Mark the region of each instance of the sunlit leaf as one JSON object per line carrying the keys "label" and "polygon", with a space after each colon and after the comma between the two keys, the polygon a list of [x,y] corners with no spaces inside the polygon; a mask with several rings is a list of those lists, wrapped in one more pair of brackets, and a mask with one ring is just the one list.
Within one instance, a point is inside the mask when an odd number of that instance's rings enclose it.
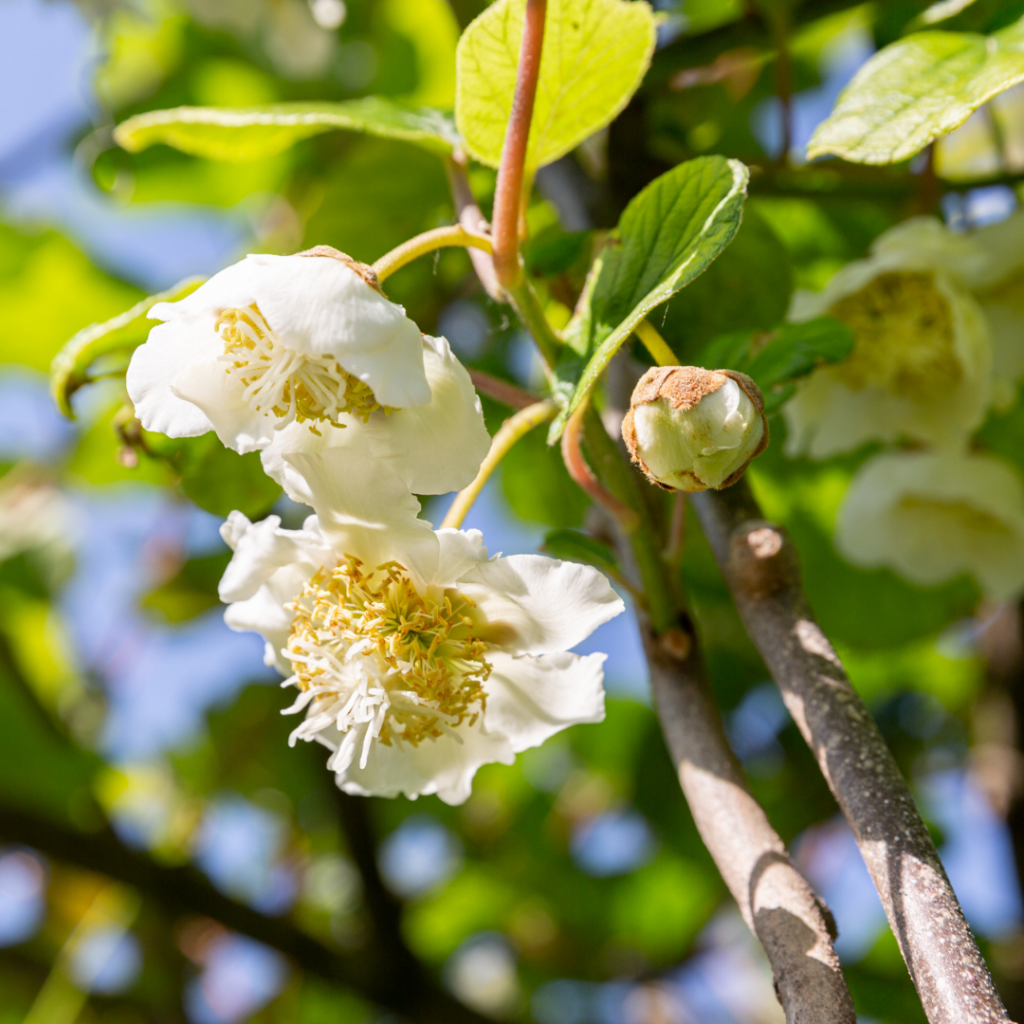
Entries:
{"label": "sunlit leaf", "polygon": [[560,367],[560,385],[572,394],[548,435],[551,443],[559,437],[568,417],[583,402],[616,352],[643,318],[702,273],[734,237],[740,223],[749,173],[741,162],[716,156],[700,158],[680,165],[655,180],[629,203],[620,221],[618,242],[604,252],[602,265],[576,329],[585,335],[580,350],[589,356],[578,378],[571,363]]}
{"label": "sunlit leaf", "polygon": [[156,143],[163,143],[188,153],[213,159],[246,161],[280,152],[301,140],[328,131],[342,129],[412,142],[440,152],[448,152],[459,143],[458,135],[448,115],[428,108],[412,108],[382,97],[367,97],[336,103],[284,103],[240,108],[186,107],[152,111],[129,118],[115,128],[114,139],[127,150],[136,152]]}
{"label": "sunlit leaf", "polygon": [[[542,57],[527,158],[527,167],[539,167],[562,156],[617,116],[637,89],[649,65],[655,42],[655,19],[648,3],[619,0],[548,0]],[[512,104],[524,22],[525,0],[498,0],[473,21],[463,34],[457,50],[456,121],[470,153],[482,162],[497,167]]]}
{"label": "sunlit leaf", "polygon": [[204,281],[203,277],[190,277],[164,292],[149,296],[128,310],[104,322],[91,324],[74,335],[54,358],[51,367],[51,392],[57,405],[65,415],[73,418],[74,413],[70,403],[71,396],[82,386],[94,378],[91,374],[100,360],[110,357],[112,361],[104,370],[101,376],[116,370],[123,372],[125,364],[124,358],[145,341],[155,322],[146,318],[150,309],[160,301],[177,301],[194,291]]}
{"label": "sunlit leaf", "polygon": [[831,153],[857,163],[884,164],[908,159],[937,138],[962,125],[974,110],[999,93],[1024,80],[1024,19],[989,36],[932,30],[912,34],[881,50],[860,69],[839,99],[833,112],[817,129],[808,146],[808,158]]}

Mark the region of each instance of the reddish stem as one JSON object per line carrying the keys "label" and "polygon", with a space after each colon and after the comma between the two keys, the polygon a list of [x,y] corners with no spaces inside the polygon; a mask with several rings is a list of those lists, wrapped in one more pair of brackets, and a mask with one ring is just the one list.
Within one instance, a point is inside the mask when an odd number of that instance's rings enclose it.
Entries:
{"label": "reddish stem", "polygon": [[515,91],[498,173],[493,211],[493,261],[499,283],[507,290],[518,283],[521,272],[519,260],[519,215],[524,176],[524,170],[542,52],[547,0],[527,0]]}
{"label": "reddish stem", "polygon": [[583,422],[583,417],[587,410],[585,403],[571,416],[562,434],[561,441],[561,451],[564,463],[570,476],[590,498],[612,515],[624,533],[631,534],[639,525],[639,517],[637,513],[604,488],[588,464],[581,449],[580,438]]}

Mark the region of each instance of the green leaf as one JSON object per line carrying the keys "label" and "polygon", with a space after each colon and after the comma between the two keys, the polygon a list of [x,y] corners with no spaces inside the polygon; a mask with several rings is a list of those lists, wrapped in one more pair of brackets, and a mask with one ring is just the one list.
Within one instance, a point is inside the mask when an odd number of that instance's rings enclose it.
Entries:
{"label": "green leaf", "polygon": [[735,236],[741,219],[748,178],[747,168],[738,161],[716,156],[699,158],[679,165],[650,184],[629,203],[620,220],[618,242],[605,251],[578,322],[573,326],[573,348],[590,356],[577,380],[571,361],[557,367],[556,394],[571,392],[571,397],[551,427],[549,444],[557,440],[569,416],[581,405],[616,352],[643,318],[701,274]]}
{"label": "green leaf", "polygon": [[706,347],[701,355],[701,364],[711,368],[724,368],[738,370],[752,377],[764,393],[766,410],[771,414],[792,395],[794,381],[812,372],[824,363],[838,362],[849,355],[855,344],[854,332],[846,323],[831,317],[821,317],[805,322],[784,324],[769,335],[734,332],[719,337]]}
{"label": "green leaf", "polygon": [[784,320],[789,306],[793,283],[792,265],[788,252],[769,223],[748,202],[744,210],[742,223],[733,241],[701,276],[654,315],[652,322],[675,352],[681,365],[696,363],[705,366],[698,354],[713,339],[728,332],[772,331]]}
{"label": "green leaf", "polygon": [[542,432],[534,430],[520,439],[501,461],[501,486],[506,500],[517,516],[524,520],[563,528],[581,526],[589,503],[587,496],[570,478],[559,452],[547,446]]}
{"label": "green leaf", "polygon": [[568,529],[556,529],[546,535],[542,549],[555,558],[592,565],[608,575],[618,579],[621,575],[621,569],[613,549],[608,545],[580,531]]}
{"label": "green leaf", "polygon": [[69,399],[80,387],[96,378],[91,373],[99,361],[109,357],[112,364],[105,367],[102,375],[124,370],[123,358],[144,342],[154,323],[146,317],[149,311],[156,303],[164,301],[178,301],[197,289],[205,279],[201,277],[191,277],[177,284],[167,291],[147,297],[128,310],[102,323],[94,323],[75,334],[55,356],[51,365],[51,393],[60,410],[70,418],[75,418]]}
{"label": "green leaf", "polygon": [[840,97],[833,112],[817,129],[808,147],[808,158],[831,153],[851,161],[870,164],[886,164],[908,159],[934,140],[963,124],[974,110],[999,93],[1024,80],[1024,19],[989,36],[932,30],[910,35],[878,52],[859,71]]}
{"label": "green leaf", "polygon": [[281,488],[264,473],[258,452],[241,455],[225,447],[212,431],[200,437],[184,439],[170,461],[181,474],[180,481],[182,489],[198,506],[217,515],[226,516],[233,510],[239,510],[254,520],[261,518],[268,512],[281,493]]}
{"label": "green leaf", "polygon": [[412,142],[436,151],[447,153],[460,143],[459,137],[448,115],[428,108],[412,108],[382,97],[367,97],[336,103],[285,103],[236,108],[186,107],[152,111],[129,118],[115,129],[114,140],[126,150],[136,152],[156,143],[164,143],[190,154],[220,160],[246,161],[280,152],[301,140],[330,130],[343,129]]}
{"label": "green leaf", "polygon": [[[627,104],[648,69],[655,44],[655,18],[648,3],[622,0],[548,0],[540,71],[526,162],[528,168],[536,168],[556,160],[613,119]],[[456,123],[470,153],[481,162],[497,167],[512,106],[523,28],[526,0],[497,0],[469,25],[461,37],[456,54]]]}

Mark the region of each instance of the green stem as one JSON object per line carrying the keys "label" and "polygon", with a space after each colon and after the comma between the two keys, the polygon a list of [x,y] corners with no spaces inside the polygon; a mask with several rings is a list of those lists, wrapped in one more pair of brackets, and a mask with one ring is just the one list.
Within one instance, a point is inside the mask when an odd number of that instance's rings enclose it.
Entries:
{"label": "green stem", "polygon": [[472,233],[460,225],[450,225],[425,232],[410,239],[386,254],[373,264],[372,268],[381,282],[396,271],[420,256],[444,247],[458,246],[478,248],[488,253],[492,252],[492,241],[485,236]]}
{"label": "green stem", "polygon": [[583,416],[583,437],[590,456],[590,463],[610,492],[640,516],[640,527],[626,534],[647,600],[647,612],[655,633],[665,632],[675,624],[679,607],[667,564],[663,559],[659,540],[660,532],[655,523],[640,488],[644,486],[604,427],[598,414],[589,407]]}
{"label": "green stem", "polygon": [[507,289],[509,299],[521,321],[533,338],[547,366],[552,368],[557,360],[557,354],[562,343],[550,325],[538,298],[528,279],[523,275],[518,282]]}
{"label": "green stem", "polygon": [[658,331],[646,318],[636,325],[634,332],[640,339],[647,349],[651,356],[659,366],[679,366],[678,358]]}

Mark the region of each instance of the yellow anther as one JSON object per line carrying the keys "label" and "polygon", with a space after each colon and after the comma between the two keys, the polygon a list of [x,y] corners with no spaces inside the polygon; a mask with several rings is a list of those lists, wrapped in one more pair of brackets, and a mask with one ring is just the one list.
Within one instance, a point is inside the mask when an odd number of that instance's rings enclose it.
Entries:
{"label": "yellow anther", "polygon": [[295,682],[303,690],[322,686],[342,704],[356,685],[339,671],[351,663],[350,650],[358,643],[359,668],[392,696],[376,738],[389,745],[397,741],[418,745],[425,738],[435,738],[463,722],[474,723],[486,705],[484,685],[491,671],[486,645],[475,636],[473,619],[465,613],[473,605],[458,592],[447,592],[436,599],[419,594],[401,563],[389,562],[365,573],[359,560],[348,556],[334,569],[322,568],[310,579],[298,599],[286,606],[296,613],[285,654],[291,655]]}
{"label": "yellow anther", "polygon": [[385,408],[378,403],[370,387],[343,369],[333,357],[302,355],[286,348],[278,340],[255,304],[244,309],[232,308],[224,311],[214,326],[224,341],[224,354],[221,358],[226,364],[226,371],[242,387],[245,398],[252,408],[288,421],[309,422],[311,431],[321,437],[318,425],[326,423],[339,428],[346,425],[338,418],[343,414],[359,418],[365,423],[373,412]]}

